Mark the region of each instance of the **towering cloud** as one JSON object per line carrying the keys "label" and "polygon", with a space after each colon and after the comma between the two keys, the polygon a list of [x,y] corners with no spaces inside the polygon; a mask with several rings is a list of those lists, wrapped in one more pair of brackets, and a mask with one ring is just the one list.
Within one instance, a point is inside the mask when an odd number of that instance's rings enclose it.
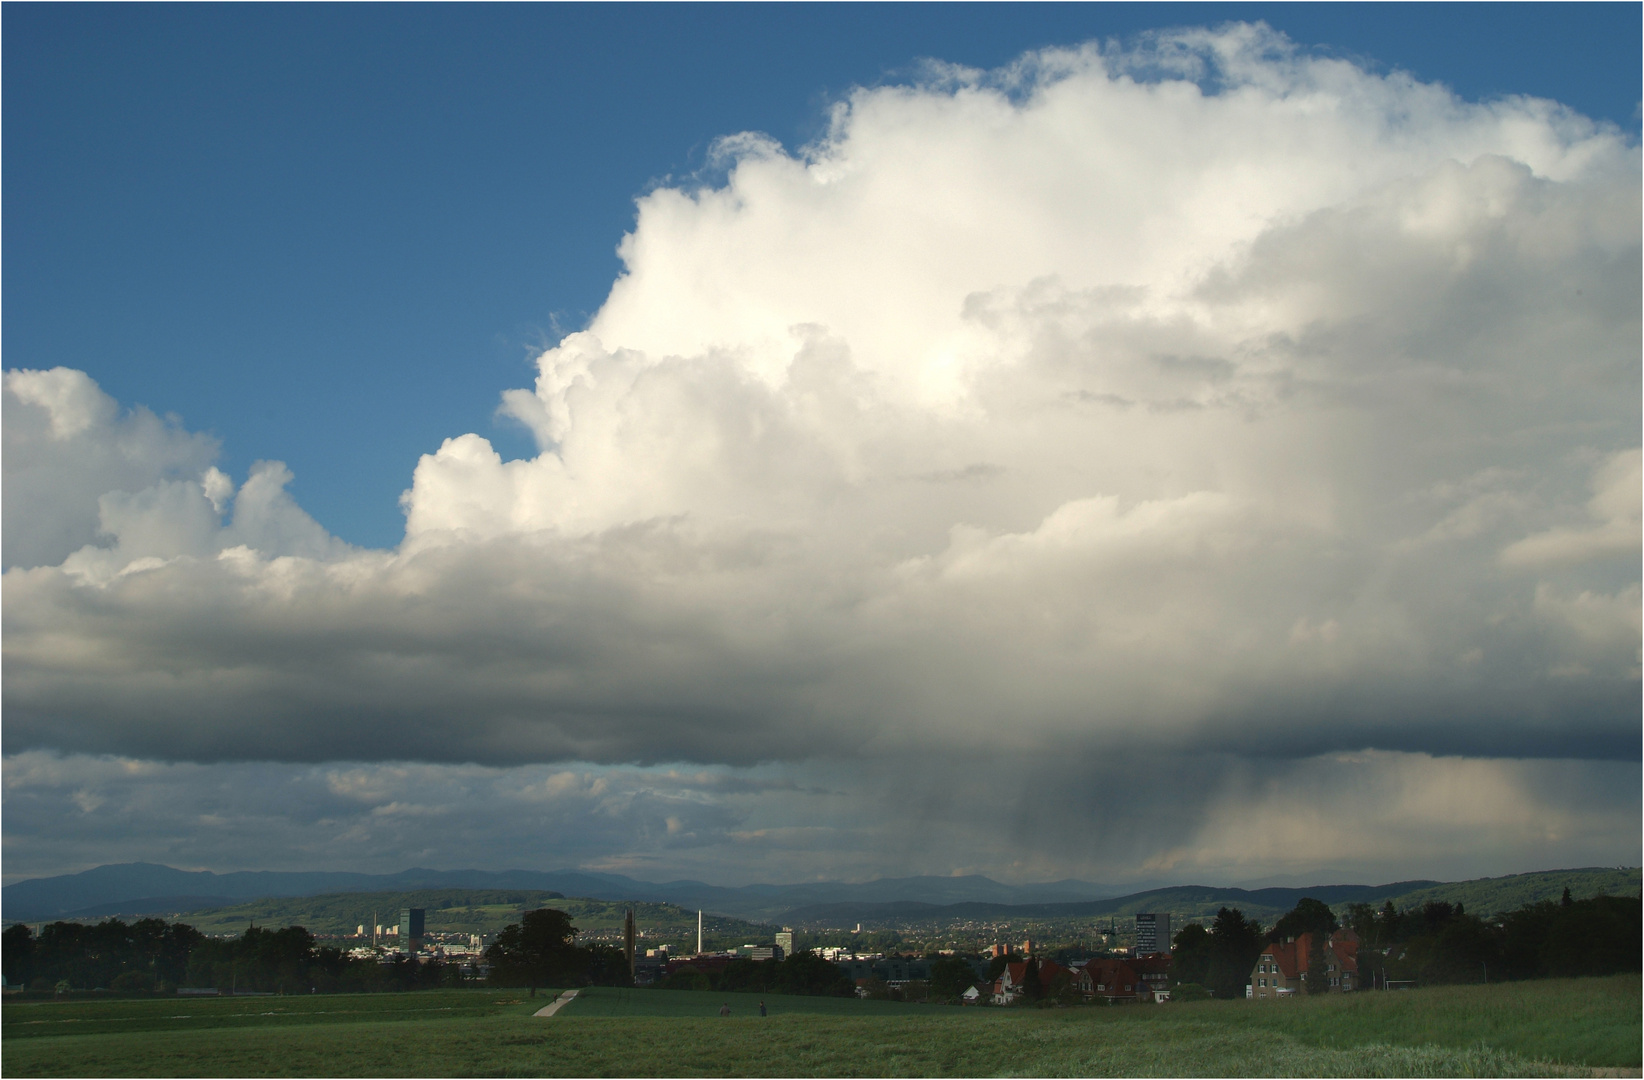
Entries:
{"label": "towering cloud", "polygon": [[1187,851],[1211,796],[1249,764],[1370,750],[1372,765],[1437,756],[1637,760],[1639,749],[1640,156],[1620,134],[1541,100],[1465,104],[1439,88],[1304,54],[1260,27],[1159,35],[1135,49],[1047,50],[996,73],[934,67],[923,82],[856,91],[836,108],[823,138],[794,154],[755,134],[720,143],[721,182],[653,190],[621,248],[626,270],[589,326],[543,354],[535,388],[507,391],[503,408],[535,433],[539,455],[506,462],[477,434],[452,438],[416,466],[399,549],[361,552],[330,539],[285,496],[283,466],[261,465],[238,491],[209,465],[211,446],[140,413],[124,417],[78,372],[11,372],[6,381],[6,732],[8,752],[36,748],[196,760],[703,763],[1008,761],[1076,787],[1088,772],[1193,761],[1219,779],[1184,797],[1172,850]]}

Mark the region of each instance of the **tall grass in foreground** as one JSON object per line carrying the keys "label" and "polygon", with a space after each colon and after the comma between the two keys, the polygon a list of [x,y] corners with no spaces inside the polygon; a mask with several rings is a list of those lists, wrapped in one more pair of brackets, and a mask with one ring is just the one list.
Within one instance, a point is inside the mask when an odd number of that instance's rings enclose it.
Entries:
{"label": "tall grass in foreground", "polygon": [[329,1025],[324,1027],[125,1034],[26,1040],[5,1050],[7,1076],[897,1076],[1586,1076],[1591,1070],[1536,1061],[1489,1048],[1371,1046],[1346,1049],[1311,1046],[1287,1035],[1191,1021],[1155,1028],[1144,1042],[1128,1038],[1135,1030],[1043,1017],[845,1017],[796,1015],[766,1020],[653,1018],[569,1021],[492,1018],[471,1023]]}
{"label": "tall grass in foreground", "polygon": [[1454,988],[1278,1002],[1215,1002],[1194,1005],[1058,1010],[924,1008],[870,1013],[786,1011],[774,997],[768,1019],[740,1010],[728,1020],[716,1016],[720,995],[683,993],[651,1000],[641,991],[589,990],[588,1013],[578,1017],[576,1003],[548,1021],[529,1016],[537,1001],[489,1001],[494,1012],[465,1011],[441,1018],[422,995],[401,995],[407,1019],[341,1023],[320,998],[303,1001],[316,1022],[299,1026],[295,1017],[245,1018],[242,1026],[5,1038],[7,1076],[405,1076],[773,1076],[1591,1076],[1591,1067],[1639,1063],[1639,985],[1636,977]]}
{"label": "tall grass in foreground", "polygon": [[1229,1003],[1215,1006],[1274,1006],[1247,1009],[1248,1023],[1285,1033],[1316,1045],[1342,1047],[1380,1042],[1408,1046],[1432,1045],[1457,1048],[1484,1045],[1526,1057],[1601,1066],[1639,1066],[1641,1062],[1641,984],[1637,974],[1599,978],[1542,980],[1484,985],[1433,987],[1416,991],[1359,993],[1303,1000],[1304,1008],[1292,1008],[1298,1001]]}

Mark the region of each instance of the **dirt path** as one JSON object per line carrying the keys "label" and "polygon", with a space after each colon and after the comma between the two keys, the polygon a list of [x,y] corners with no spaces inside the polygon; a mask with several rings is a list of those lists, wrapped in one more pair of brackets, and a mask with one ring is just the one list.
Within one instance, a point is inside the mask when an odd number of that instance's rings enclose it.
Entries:
{"label": "dirt path", "polygon": [[551,1017],[563,1006],[575,997],[579,991],[572,989],[563,992],[551,1003],[534,1013],[534,1017]]}

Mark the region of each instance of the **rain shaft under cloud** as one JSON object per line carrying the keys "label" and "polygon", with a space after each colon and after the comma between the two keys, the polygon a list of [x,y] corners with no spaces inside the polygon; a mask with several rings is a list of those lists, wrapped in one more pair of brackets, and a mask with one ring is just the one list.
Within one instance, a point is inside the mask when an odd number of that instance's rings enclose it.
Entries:
{"label": "rain shaft under cloud", "polygon": [[331,539],[284,493],[284,467],[266,463],[235,491],[200,438],[117,408],[82,374],[62,370],[6,376],[6,748],[190,761],[667,762],[831,768],[853,760],[873,798],[916,801],[927,785],[904,778],[934,757],[961,771],[989,761],[1025,777],[1054,759],[1057,791],[1147,764],[1207,772],[1167,825],[1171,850],[1186,850],[1240,770],[1371,750],[1373,762],[1553,758],[1636,763],[1640,746],[1640,157],[1621,135],[1542,100],[1465,104],[1441,89],[1303,54],[1259,27],[1155,36],[1136,50],[1048,50],[995,73],[933,67],[923,83],[858,90],[836,108],[824,138],[795,154],[752,134],[723,141],[723,183],[651,191],[621,249],[626,268],[590,325],[543,354],[535,388],[507,391],[503,408],[536,434],[539,456],[506,462],[477,434],[454,437],[416,466],[397,550],[357,550]]}

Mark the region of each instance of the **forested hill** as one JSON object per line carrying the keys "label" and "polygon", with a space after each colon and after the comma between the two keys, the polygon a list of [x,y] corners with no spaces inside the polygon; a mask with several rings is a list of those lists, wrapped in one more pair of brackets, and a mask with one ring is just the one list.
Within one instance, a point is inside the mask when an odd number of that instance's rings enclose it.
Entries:
{"label": "forested hill", "polygon": [[1546,871],[1441,884],[1415,889],[1393,899],[1399,908],[1414,907],[1432,900],[1463,904],[1467,911],[1482,915],[1501,913],[1542,901],[1559,900],[1564,889],[1569,888],[1575,900],[1598,895],[1639,896],[1641,892],[1641,870],[1636,868],[1589,868],[1577,870]]}
{"label": "forested hill", "polygon": [[1419,880],[1376,885],[1325,885],[1302,888],[1270,888],[1251,890],[1205,886],[1175,886],[1090,902],[1025,905],[970,903],[939,905],[911,903],[810,905],[784,913],[785,922],[807,927],[886,926],[951,923],[975,920],[1093,919],[1119,918],[1141,912],[1170,912],[1180,920],[1213,916],[1220,907],[1239,908],[1246,916],[1269,923],[1293,907],[1304,895],[1338,908],[1354,902],[1379,906],[1391,900],[1400,910],[1434,900],[1462,903],[1468,911],[1483,915],[1512,910],[1542,900],[1557,900],[1567,887],[1576,899],[1600,895],[1639,896],[1641,871],[1637,868],[1585,868],[1522,874],[1449,883]]}

